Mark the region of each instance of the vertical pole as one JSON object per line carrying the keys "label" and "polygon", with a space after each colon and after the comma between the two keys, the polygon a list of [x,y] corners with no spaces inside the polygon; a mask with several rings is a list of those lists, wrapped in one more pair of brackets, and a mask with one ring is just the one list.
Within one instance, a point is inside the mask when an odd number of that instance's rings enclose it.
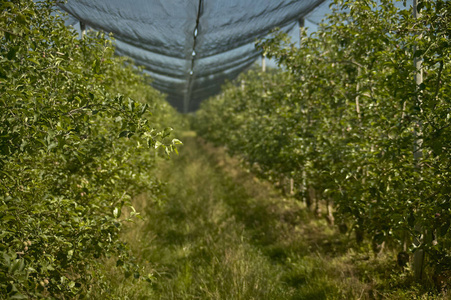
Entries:
{"label": "vertical pole", "polygon": [[[422,140],[419,136],[421,132],[421,121],[417,121],[414,128],[415,141],[414,142],[414,158],[417,169],[419,168],[419,163],[422,157],[422,153],[421,148],[422,144]],[[424,264],[425,254],[423,249],[417,249],[414,254],[413,260],[413,264],[414,274],[416,280],[420,280],[422,276]],[[421,83],[423,83],[423,74],[421,66],[422,60],[418,57],[414,57],[414,62],[415,72],[414,79],[416,87],[416,95],[415,99],[416,105],[420,105],[421,99],[420,95],[418,93],[418,88]],[[425,237],[425,229],[420,226],[417,226],[418,231],[422,232],[421,237],[414,240],[414,243],[417,247],[424,243]],[[417,9],[418,0],[413,0],[413,16],[415,20],[421,17],[421,15]],[[415,53],[417,49],[415,44],[412,51]],[[421,35],[417,37],[421,39]]]}
{"label": "vertical pole", "polygon": [[303,19],[302,17],[298,19],[299,26],[299,30],[300,40],[302,40],[302,34],[304,30],[305,24],[305,22],[304,17]]}
{"label": "vertical pole", "polygon": [[[414,57],[414,64],[416,72],[415,73],[414,78],[416,85],[417,90],[418,86],[423,83],[423,72],[421,67],[422,63],[422,59],[418,57]],[[417,12],[417,4],[418,0],[414,0],[413,3],[413,14],[415,19],[421,18],[421,14]],[[419,104],[421,100],[419,96],[417,96],[416,99],[417,104]],[[417,49],[417,47],[418,46],[414,45],[413,49],[414,53]],[[418,37],[418,39],[422,37],[421,33]]]}
{"label": "vertical pole", "polygon": [[266,70],[266,59],[265,55],[262,55],[262,72],[265,72]]}
{"label": "vertical pole", "polygon": [[80,22],[81,38],[82,39],[83,39],[86,33],[86,24],[81,21]]}
{"label": "vertical pole", "polygon": [[[416,91],[417,93],[415,99],[416,105],[420,105],[421,101],[421,97],[418,93],[418,88],[423,82],[422,59],[418,57],[414,57],[414,64],[415,70],[414,79],[416,87]],[[422,157],[422,153],[420,149],[422,144],[422,139],[416,138],[414,148],[414,158],[417,163]],[[416,20],[422,15],[417,11],[417,6],[418,0],[413,0],[413,15]],[[415,136],[417,137],[421,131],[421,123],[422,122],[418,121],[415,128]],[[412,51],[415,53],[417,49],[417,47],[415,44]],[[420,39],[421,37],[421,33],[418,37]]]}
{"label": "vertical pole", "polygon": [[356,92],[357,94],[355,99],[356,111],[358,118],[359,122],[361,122],[361,117],[360,104],[359,100],[360,100],[359,94],[360,90],[360,82],[361,70],[360,65],[357,70],[357,77],[358,75],[356,86]]}
{"label": "vertical pole", "polygon": [[80,22],[81,38],[83,39],[86,33],[86,27],[85,22],[84,24],[81,20]]}
{"label": "vertical pole", "polygon": [[185,91],[187,92],[184,95],[183,108],[183,112],[184,114],[188,113],[189,103],[190,102],[189,99],[190,98],[189,91]]}
{"label": "vertical pole", "polygon": [[[311,203],[311,195],[310,190],[312,189],[308,186],[307,179],[307,174],[306,169],[304,164],[302,172],[302,183],[301,183],[303,195],[304,195],[304,200],[307,207],[308,208],[310,207]],[[301,44],[302,39],[305,25],[305,21],[303,17],[298,18],[299,29],[299,33],[300,43]],[[310,119],[309,122],[310,124]]]}
{"label": "vertical pole", "polygon": [[[302,175],[302,191],[304,194],[306,206],[309,207],[309,202],[310,196],[308,192],[309,190],[307,186],[307,178],[306,180],[307,174],[305,169],[305,165],[303,168]],[[305,23],[305,21],[303,17],[301,17],[298,19],[299,27],[299,32],[300,44],[302,39]]]}
{"label": "vertical pole", "polygon": [[[304,31],[305,22],[304,18],[300,17],[298,21],[299,23],[299,46],[301,43],[302,38],[302,34]],[[306,189],[306,185],[305,181],[307,176],[307,174],[305,171],[305,167],[304,170],[302,172],[302,186],[301,188],[305,193]],[[294,179],[292,178],[290,178],[290,189],[291,195],[294,195]]]}

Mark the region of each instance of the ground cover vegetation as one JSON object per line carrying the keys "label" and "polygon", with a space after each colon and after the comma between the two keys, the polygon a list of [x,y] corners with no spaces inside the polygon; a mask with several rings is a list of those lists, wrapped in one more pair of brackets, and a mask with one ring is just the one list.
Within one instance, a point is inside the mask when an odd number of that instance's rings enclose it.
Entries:
{"label": "ground cover vegetation", "polygon": [[[393,1],[370,1],[337,1],[332,7],[334,11],[313,35],[302,32],[300,46],[293,45],[285,35],[275,33],[273,37],[260,41],[258,45],[265,55],[276,59],[281,69],[264,73],[250,71],[235,82],[225,85],[222,94],[202,104],[194,119],[193,125],[201,136],[217,145],[225,146],[229,152],[240,157],[250,170],[278,186],[286,188],[291,179],[295,196],[313,207],[346,234],[353,232],[357,243],[370,243],[376,256],[382,251],[396,251],[394,258],[412,283],[415,279],[431,289],[442,290],[445,295],[451,272],[451,243],[450,222],[451,218],[450,161],[450,84],[451,80],[450,33],[449,29],[451,4],[446,1],[419,1],[418,16],[414,16],[411,8],[400,9]],[[415,81],[414,77],[422,74],[422,81]]]}
{"label": "ground cover vegetation", "polygon": [[159,177],[168,184],[162,188],[165,194],[164,201],[159,204],[142,195],[132,200],[136,209],[141,212],[142,218],[123,231],[123,239],[128,242],[140,265],[146,269],[141,272],[150,275],[150,281],[128,280],[115,270],[115,261],[109,261],[104,265],[109,275],[104,282],[110,289],[99,287],[95,298],[130,299],[310,299],[404,299],[445,300],[447,296],[420,284],[412,284],[407,273],[393,260],[394,251],[385,251],[376,257],[371,252],[371,246],[367,243],[357,244],[352,235],[340,235],[337,228],[330,226],[324,218],[317,218],[302,202],[291,196],[284,196],[274,185],[263,179],[259,179],[246,168],[241,166],[239,159],[228,156],[223,147],[216,147],[191,132],[185,132],[180,135],[184,143],[179,155],[170,160],[159,162]]}
{"label": "ground cover vegetation", "polygon": [[[127,59],[115,57],[113,43],[101,33],[90,32],[81,40],[75,31],[67,27],[55,9],[56,1],[0,1],[0,297],[13,299],[48,298],[70,299],[89,295],[92,283],[98,284],[102,277],[98,272],[102,259],[108,256],[115,258],[115,265],[128,276],[139,278],[143,276],[129,255],[128,246],[118,239],[122,224],[135,215],[130,199],[139,193],[147,192],[158,200],[160,183],[153,170],[159,156],[166,156],[174,150],[179,141],[169,137],[171,129],[165,127],[176,122],[176,113],[164,100],[162,95],[149,86],[149,79]],[[126,206],[129,212],[126,217],[120,215]]]}

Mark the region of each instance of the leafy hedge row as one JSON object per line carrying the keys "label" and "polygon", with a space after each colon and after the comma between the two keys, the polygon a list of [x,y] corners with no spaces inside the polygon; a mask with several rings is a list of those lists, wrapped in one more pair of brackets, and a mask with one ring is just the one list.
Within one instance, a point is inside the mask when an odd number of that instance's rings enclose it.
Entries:
{"label": "leafy hedge row", "polygon": [[[418,8],[421,13],[418,19],[413,18],[412,9],[398,9],[402,5],[391,0],[368,1],[337,1],[333,7],[334,11],[316,33],[309,35],[303,31],[300,47],[290,43],[286,36],[278,34],[257,44],[267,56],[275,58],[282,69],[263,74],[252,71],[240,78],[241,82],[226,84],[222,95],[204,103],[196,116],[195,126],[201,135],[217,144],[225,145],[233,153],[239,154],[252,170],[276,183],[282,178],[293,178],[301,197],[322,199],[334,204],[335,216],[339,224],[353,226],[360,240],[364,232],[377,248],[383,242],[399,250],[411,253],[425,251],[429,254],[429,263],[438,278],[451,270],[451,172],[451,82],[450,3],[446,1],[420,1]],[[413,76],[418,73],[413,60],[420,60],[424,81],[417,85]]]}
{"label": "leafy hedge row", "polygon": [[95,275],[97,258],[113,254],[119,258],[117,265],[132,275],[134,267],[127,258],[127,247],[117,239],[123,222],[134,215],[134,209],[128,217],[121,217],[122,207],[131,206],[130,200],[134,195],[147,191],[158,197],[159,181],[152,173],[158,152],[173,152],[178,141],[169,139],[171,128],[163,129],[166,123],[176,122],[176,114],[165,102],[162,96],[148,85],[149,79],[127,59],[114,56],[114,45],[100,33],[90,33],[80,40],[75,31],[66,27],[63,20],[54,9],[55,1],[12,0],[0,2],[0,292],[3,297],[14,299],[37,298],[69,298],[89,293],[89,286]]}

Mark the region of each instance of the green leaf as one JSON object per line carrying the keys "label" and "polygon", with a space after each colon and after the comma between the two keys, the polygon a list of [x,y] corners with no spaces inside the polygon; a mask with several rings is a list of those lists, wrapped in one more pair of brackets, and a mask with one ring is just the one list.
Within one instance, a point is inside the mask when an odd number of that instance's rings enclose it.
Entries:
{"label": "green leaf", "polygon": [[40,64],[36,59],[31,57],[32,58],[27,58],[27,60],[36,64],[36,65],[40,65]]}
{"label": "green leaf", "polygon": [[129,137],[131,133],[130,131],[122,131],[119,135],[119,137]]}
{"label": "green leaf", "polygon": [[417,6],[417,11],[419,12],[424,8],[424,4],[425,6],[424,0],[422,1],[418,1]]}
{"label": "green leaf", "polygon": [[16,47],[12,47],[8,52],[6,56],[8,59],[9,60],[13,60],[16,56],[17,51],[18,53],[19,47],[20,46],[14,46]]}
{"label": "green leaf", "polygon": [[115,218],[119,218],[121,213],[121,209],[120,209],[117,207],[115,207],[113,211],[113,214]]}
{"label": "green leaf", "polygon": [[155,141],[155,146],[154,144],[155,149],[157,149],[162,146],[164,145],[159,141]]}
{"label": "green leaf", "polygon": [[67,255],[67,259],[70,260],[72,259],[74,252],[73,248],[72,250],[71,248],[69,251],[68,249]]}
{"label": "green leaf", "polygon": [[141,111],[141,115],[142,115],[146,112],[148,108],[148,104],[144,104],[142,107]]}
{"label": "green leaf", "polygon": [[92,66],[92,71],[93,69],[94,74],[99,74],[100,72],[100,63],[99,59],[95,59]]}
{"label": "green leaf", "polygon": [[413,57],[414,55],[414,59],[415,58],[421,57],[424,53],[424,51],[419,49],[420,50],[417,50],[415,51]]}
{"label": "green leaf", "polygon": [[16,17],[16,21],[17,20],[19,24],[24,25],[28,24],[27,23],[27,19],[23,14],[19,13]]}

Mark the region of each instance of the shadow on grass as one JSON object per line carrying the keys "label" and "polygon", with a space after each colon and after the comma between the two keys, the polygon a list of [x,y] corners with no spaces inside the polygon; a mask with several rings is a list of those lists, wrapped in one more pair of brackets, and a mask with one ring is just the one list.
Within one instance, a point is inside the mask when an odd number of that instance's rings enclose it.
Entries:
{"label": "shadow on grass", "polygon": [[[376,296],[375,287],[379,284],[375,278],[385,271],[367,267],[372,261],[361,260],[358,255],[350,254],[349,244],[353,242],[349,237],[339,234],[323,220],[318,220],[296,200],[284,197],[269,184],[256,178],[240,167],[239,161],[227,156],[223,150],[213,147],[192,135],[182,138],[185,145],[180,150],[180,155],[160,165],[161,178],[168,182],[166,189],[166,199],[162,205],[150,204],[144,208],[145,225],[140,228],[142,237],[141,256],[154,265],[156,277],[152,285],[152,299],[390,299],[390,296]],[[365,272],[370,272],[366,282],[359,279],[365,279]]]}

